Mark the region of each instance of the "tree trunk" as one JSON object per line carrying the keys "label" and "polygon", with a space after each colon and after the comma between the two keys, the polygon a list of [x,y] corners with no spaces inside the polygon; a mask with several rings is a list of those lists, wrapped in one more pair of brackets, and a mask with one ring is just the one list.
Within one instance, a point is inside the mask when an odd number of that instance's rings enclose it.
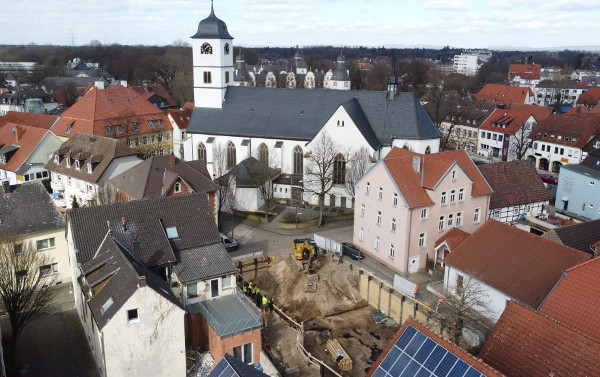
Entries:
{"label": "tree trunk", "polygon": [[324,194],[319,194],[319,219],[317,225],[318,228],[321,228],[323,225],[323,221],[324,203]]}

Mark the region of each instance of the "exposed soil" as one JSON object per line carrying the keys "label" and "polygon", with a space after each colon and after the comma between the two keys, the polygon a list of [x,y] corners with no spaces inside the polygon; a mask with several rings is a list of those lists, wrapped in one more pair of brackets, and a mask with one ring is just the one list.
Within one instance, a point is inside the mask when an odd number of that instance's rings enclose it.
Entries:
{"label": "exposed soil", "polygon": [[[305,335],[304,346],[312,354],[337,369],[330,354],[325,352],[327,336],[337,339],[353,361],[353,369],[344,375],[363,376],[392,339],[399,327],[388,327],[373,322],[371,318],[371,309],[360,296],[358,284],[359,278],[357,270],[351,270],[350,264],[344,263],[338,264],[323,255],[319,261],[317,289],[314,293],[305,293],[304,284],[309,282],[309,276],[298,269],[295,263],[288,258],[282,258],[273,262],[269,268],[259,271],[259,275],[254,281],[268,298],[275,298],[275,305],[283,309],[285,313],[299,322],[304,322]],[[268,327],[263,330],[264,342],[272,344],[280,355],[283,363],[287,366],[298,366],[302,376],[320,375],[316,367],[307,365],[306,360],[296,346],[296,331],[290,328],[286,322],[274,314],[268,313]]]}

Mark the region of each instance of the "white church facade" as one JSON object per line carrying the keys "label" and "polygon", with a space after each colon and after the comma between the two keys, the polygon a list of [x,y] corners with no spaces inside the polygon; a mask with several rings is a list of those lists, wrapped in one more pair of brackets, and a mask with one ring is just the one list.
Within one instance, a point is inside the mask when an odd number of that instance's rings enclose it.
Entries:
{"label": "white church facade", "polygon": [[[291,176],[287,199],[291,199],[293,191],[311,204],[317,204],[317,197],[308,193],[302,179],[314,142],[325,132],[340,150],[341,166],[348,169],[352,153],[364,148],[368,151],[372,161],[382,159],[394,147],[404,147],[419,153],[439,152],[439,132],[413,93],[397,93],[397,79],[391,80],[387,91],[350,91],[345,69],[345,58],[338,56],[338,68],[327,84],[333,89],[338,85],[341,90],[319,89],[308,90],[244,86],[234,86],[234,65],[232,39],[225,23],[216,17],[212,8],[209,17],[199,22],[198,31],[192,38],[194,74],[194,108],[183,144],[183,160],[205,159],[209,171],[217,178],[251,155],[269,163],[271,167],[281,169],[282,176]],[[345,185],[338,179],[325,200],[325,205],[351,207],[353,200]],[[275,197],[286,197],[283,191]]]}

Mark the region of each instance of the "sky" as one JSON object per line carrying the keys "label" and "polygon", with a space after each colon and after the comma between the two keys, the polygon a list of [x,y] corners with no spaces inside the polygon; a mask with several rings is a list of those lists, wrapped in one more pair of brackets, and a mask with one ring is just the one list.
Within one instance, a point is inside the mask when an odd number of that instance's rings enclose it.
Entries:
{"label": "sky", "polygon": [[[263,0],[214,0],[215,15],[225,21],[234,40],[234,45],[247,47],[276,46],[280,47],[328,45],[339,46],[397,47],[420,46],[446,46],[467,48],[522,47],[541,49],[551,47],[600,45],[600,1],[593,0]],[[178,40],[187,41],[195,33],[198,23],[210,14],[211,0],[91,0],[83,1],[61,0],[0,0],[0,11],[12,21],[0,34],[0,44],[25,44],[84,45],[96,40],[104,44],[125,44],[166,45]]]}

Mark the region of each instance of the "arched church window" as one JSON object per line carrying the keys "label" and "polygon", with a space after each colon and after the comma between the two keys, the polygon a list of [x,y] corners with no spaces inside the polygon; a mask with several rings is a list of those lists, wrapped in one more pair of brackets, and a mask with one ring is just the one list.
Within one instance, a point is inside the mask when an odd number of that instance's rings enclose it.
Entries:
{"label": "arched church window", "polygon": [[431,152],[431,147],[429,146],[427,146],[425,150],[425,154],[430,154]]}
{"label": "arched church window", "polygon": [[346,164],[345,158],[340,154],[338,154],[335,158],[333,169],[333,184],[345,184]]}
{"label": "arched church window", "polygon": [[236,160],[236,148],[234,144],[230,141],[229,141],[227,145],[227,167],[228,169],[232,169],[237,165]]}
{"label": "arched church window", "polygon": [[259,147],[259,161],[263,163],[264,164],[269,165],[269,151],[267,146],[263,143],[261,143],[261,144]]}
{"label": "arched church window", "polygon": [[224,46],[224,54],[227,55],[230,53],[230,48],[229,43],[226,43]]}
{"label": "arched church window", "polygon": [[212,47],[208,42],[207,44],[206,42],[201,45],[201,49],[200,50],[201,54],[212,54]]}
{"label": "arched church window", "polygon": [[296,174],[303,174],[303,152],[301,147],[300,146],[296,146],[293,151],[293,173]]}
{"label": "arched church window", "polygon": [[203,143],[199,143],[198,147],[197,148],[198,154],[198,158],[199,160],[203,160],[206,163],[207,160],[206,149],[205,145]]}

